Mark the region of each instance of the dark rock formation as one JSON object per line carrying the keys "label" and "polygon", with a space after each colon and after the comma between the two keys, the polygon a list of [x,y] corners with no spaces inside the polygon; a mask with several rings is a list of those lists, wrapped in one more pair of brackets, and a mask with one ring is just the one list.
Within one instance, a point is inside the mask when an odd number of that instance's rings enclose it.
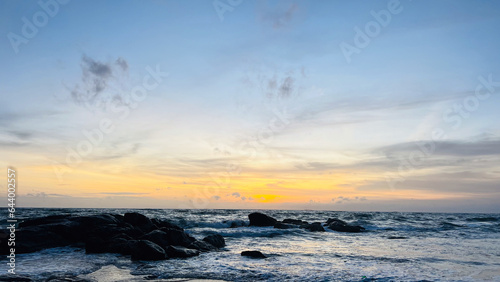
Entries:
{"label": "dark rock formation", "polygon": [[234,228],[247,226],[247,223],[245,221],[241,220],[234,220],[236,221],[231,221],[230,228]]}
{"label": "dark rock formation", "polygon": [[325,232],[325,230],[321,224],[322,223],[316,222],[309,224],[304,227],[306,229],[312,232]]}
{"label": "dark rock formation", "polygon": [[277,220],[273,218],[262,213],[256,212],[255,212],[248,215],[250,222],[250,226],[275,226],[273,225],[277,223]]}
{"label": "dark rock formation", "polygon": [[146,233],[158,228],[158,227],[154,225],[152,221],[147,217],[141,214],[133,212],[134,213],[125,213],[124,217],[124,221],[127,223],[131,224],[133,226],[138,228],[142,231]]}
{"label": "dark rock formation", "polygon": [[204,241],[195,241],[188,245],[187,248],[192,249],[198,250],[202,252],[206,252],[215,250],[218,249],[211,244],[210,244]]}
{"label": "dark rock formation", "polygon": [[278,222],[274,224],[274,228],[279,229],[285,229],[296,228],[299,226],[288,224],[287,224],[280,222]]}
{"label": "dark rock formation", "polygon": [[263,258],[267,258],[267,256],[266,256],[259,251],[243,251],[241,254],[241,256],[245,256],[248,257],[261,259]]}
{"label": "dark rock formation", "polygon": [[[288,218],[282,221],[278,221],[273,218],[261,213],[256,212],[249,214],[250,226],[272,226],[275,228],[279,229],[302,228],[312,232],[324,232],[325,230],[324,226],[319,222],[315,222],[310,224],[306,221],[296,219],[292,219]],[[366,229],[360,226],[350,225],[346,222],[336,218],[329,218],[326,223],[326,226],[332,230],[340,232],[361,232]]]}
{"label": "dark rock formation", "polygon": [[150,241],[146,240],[139,240],[135,245],[131,251],[131,260],[162,260],[167,258],[164,249],[156,244]]}
{"label": "dark rock formation", "polygon": [[217,248],[222,248],[226,245],[225,242],[224,238],[219,234],[212,234],[214,235],[209,235],[202,240],[212,245]]}
{"label": "dark rock formation", "polygon": [[182,246],[186,247],[196,240],[196,239],[190,236],[186,233],[183,231],[177,229],[167,228],[161,228],[160,230],[164,232],[165,232],[168,245]]}
{"label": "dark rock formation", "polygon": [[167,220],[163,219],[153,219],[151,220],[153,224],[160,228],[164,228],[175,229],[182,231],[184,231],[184,229],[174,224]]}
{"label": "dark rock formation", "polygon": [[306,225],[310,224],[306,221],[299,220],[293,219],[285,219],[281,222],[287,224],[299,225],[298,226],[302,225]]}
{"label": "dark rock formation", "polygon": [[140,239],[150,241],[160,246],[165,246],[170,245],[169,242],[167,233],[161,230],[154,230],[141,237]]}
{"label": "dark rock formation", "polygon": [[344,221],[334,218],[329,218],[326,223],[329,229],[339,232],[345,232],[356,233],[361,232],[365,230],[365,228],[358,226],[350,225]]}
{"label": "dark rock formation", "polygon": [[[111,214],[102,214],[86,216],[56,215],[26,220],[20,223],[16,233],[16,254],[35,252],[48,248],[70,246],[85,248],[86,253],[117,253],[130,256],[135,260],[157,260],[167,258],[166,251],[174,257],[189,257],[197,255],[201,252],[212,251],[225,246],[224,238],[219,234],[207,236],[203,241],[199,241],[189,235],[180,227],[165,219],[151,219],[139,213],[126,213],[125,215]],[[2,239],[0,255],[9,255],[9,249]],[[9,237],[8,230],[0,230],[0,237]]]}

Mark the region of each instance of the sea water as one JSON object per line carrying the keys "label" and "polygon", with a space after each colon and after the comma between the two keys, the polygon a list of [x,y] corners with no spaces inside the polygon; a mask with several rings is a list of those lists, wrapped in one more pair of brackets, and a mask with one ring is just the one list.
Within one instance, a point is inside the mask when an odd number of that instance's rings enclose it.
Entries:
{"label": "sea water", "polygon": [[[41,281],[55,274],[85,275],[110,265],[131,271],[132,274],[166,279],[181,278],[216,279],[231,281],[500,281],[500,214],[421,213],[393,212],[286,211],[282,210],[270,210],[260,211],[279,220],[287,218],[304,220],[310,222],[324,222],[329,218],[337,218],[367,228],[365,233],[340,233],[328,229],[324,232],[312,232],[297,228],[281,230],[270,227],[248,227],[248,215],[255,210],[214,210],[118,209],[20,209],[17,214],[19,218],[31,218],[56,214],[87,215],[101,213],[116,213],[121,214],[132,211],[141,213],[147,216],[167,219],[180,226],[193,236],[200,239],[210,234],[219,233],[225,238],[227,246],[220,251],[204,253],[197,257],[149,262],[132,262],[129,257],[117,254],[85,254],[84,250],[72,247],[49,249],[34,253],[16,255],[16,273]],[[246,250],[257,250],[267,255],[267,259],[252,259],[239,255]],[[6,272],[6,258],[1,258],[2,271]]]}

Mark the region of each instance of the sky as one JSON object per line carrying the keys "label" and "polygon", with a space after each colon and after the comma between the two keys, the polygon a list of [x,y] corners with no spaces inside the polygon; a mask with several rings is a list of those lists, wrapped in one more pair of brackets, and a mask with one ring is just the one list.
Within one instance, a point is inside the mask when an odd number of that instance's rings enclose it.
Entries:
{"label": "sky", "polygon": [[233,0],[197,1],[70,1],[66,0],[14,1],[0,0],[0,165],[5,171],[0,177],[3,198],[7,196],[7,167],[17,170],[17,204],[26,207],[72,207],[300,209],[370,211],[500,212],[500,35],[500,1],[263,1]]}

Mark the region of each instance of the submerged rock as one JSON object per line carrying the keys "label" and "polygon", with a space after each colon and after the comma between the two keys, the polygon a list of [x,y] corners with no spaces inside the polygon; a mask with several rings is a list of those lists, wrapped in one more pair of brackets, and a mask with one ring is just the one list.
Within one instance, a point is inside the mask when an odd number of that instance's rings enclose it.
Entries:
{"label": "submerged rock", "polygon": [[218,249],[211,244],[210,244],[204,241],[195,241],[188,245],[187,248],[192,249],[198,250],[202,252],[214,251],[214,250]]}
{"label": "submerged rock", "polygon": [[297,228],[297,226],[295,225],[287,224],[280,222],[278,222],[274,224],[274,228],[279,229],[284,229]]}
{"label": "submerged rock", "polygon": [[344,221],[334,218],[329,218],[326,223],[329,229],[339,232],[343,232],[356,233],[361,232],[365,230],[366,229],[360,226],[350,225]]}
{"label": "submerged rock", "polygon": [[219,234],[212,234],[214,235],[209,235],[202,240],[212,245],[217,248],[222,248],[226,245],[225,242],[224,238]]}
{"label": "submerged rock", "polygon": [[248,215],[250,222],[249,226],[262,226],[260,227],[269,226],[274,226],[277,222],[277,220],[271,217],[259,212],[255,212]]}
{"label": "submerged rock", "polygon": [[299,220],[295,219],[291,219],[287,218],[282,221],[282,223],[288,224],[299,225],[299,226],[302,225],[306,225],[310,224],[306,221]]}
{"label": "submerged rock", "polygon": [[241,220],[236,220],[232,221],[229,222],[231,222],[230,224],[230,228],[235,228],[247,226],[247,223],[245,221]]}
{"label": "submerged rock", "polygon": [[320,222],[315,222],[305,226],[304,228],[312,232],[325,232],[325,230],[321,224]]}
{"label": "submerged rock", "polygon": [[241,254],[241,256],[244,256],[254,258],[259,258],[259,259],[263,258],[267,258],[267,256],[266,256],[259,251],[243,251]]}

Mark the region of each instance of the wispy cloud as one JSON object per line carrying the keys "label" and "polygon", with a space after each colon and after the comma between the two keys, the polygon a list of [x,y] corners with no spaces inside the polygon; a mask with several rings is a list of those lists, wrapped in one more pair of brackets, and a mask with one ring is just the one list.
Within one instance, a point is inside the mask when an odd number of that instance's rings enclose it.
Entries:
{"label": "wispy cloud", "polygon": [[119,83],[121,78],[125,76],[129,68],[128,63],[124,58],[119,58],[111,62],[102,62],[94,59],[84,54],[81,59],[81,64],[80,64],[82,72],[81,80],[80,84],[76,84],[71,91],[71,96],[76,103],[80,105],[89,103],[97,105],[100,99],[121,99],[120,93],[116,93],[110,94],[105,92],[113,81]]}
{"label": "wispy cloud", "polygon": [[142,193],[126,192],[102,192],[99,194],[108,195],[124,196],[133,195],[146,195],[150,193]]}
{"label": "wispy cloud", "polygon": [[52,193],[39,192],[35,193],[29,193],[24,196],[29,197],[42,198],[55,197],[72,197],[68,195],[67,195]]}
{"label": "wispy cloud", "polygon": [[281,29],[287,27],[292,21],[297,13],[299,8],[296,2],[291,2],[293,3],[287,2],[281,2],[277,7],[273,7],[267,6],[260,8],[262,9],[260,18],[262,22],[270,26],[274,29]]}
{"label": "wispy cloud", "polygon": [[456,141],[452,140],[448,141],[439,141],[423,140],[416,142],[409,142],[396,144],[380,148],[380,151],[384,153],[387,157],[394,158],[398,155],[407,155],[414,151],[420,150],[419,143],[424,144],[428,147],[431,148],[429,144],[432,144],[433,152],[432,154],[438,156],[472,157],[483,156],[500,156],[500,140],[487,140],[465,141]]}

